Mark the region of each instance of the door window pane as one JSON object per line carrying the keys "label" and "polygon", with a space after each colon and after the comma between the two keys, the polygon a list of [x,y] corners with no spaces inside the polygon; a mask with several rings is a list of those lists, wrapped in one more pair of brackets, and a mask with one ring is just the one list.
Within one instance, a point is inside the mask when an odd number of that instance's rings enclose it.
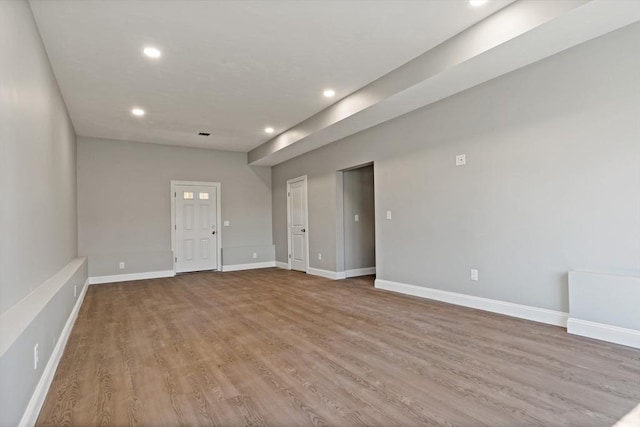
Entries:
{"label": "door window pane", "polygon": [[194,197],[194,193],[192,192],[183,192],[183,199],[193,199]]}
{"label": "door window pane", "polygon": [[205,193],[201,192],[199,194],[199,199],[202,200],[208,200],[209,198],[209,193],[203,192]]}

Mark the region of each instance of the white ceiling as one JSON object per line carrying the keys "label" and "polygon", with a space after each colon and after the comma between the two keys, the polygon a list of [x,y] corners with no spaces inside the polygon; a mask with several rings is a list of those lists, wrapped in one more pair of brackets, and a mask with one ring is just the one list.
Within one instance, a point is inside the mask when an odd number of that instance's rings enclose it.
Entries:
{"label": "white ceiling", "polygon": [[555,0],[551,1],[521,1],[515,2],[443,43],[330,106],[249,152],[248,157],[249,164],[272,166],[379,124],[535,62],[574,46],[615,30],[640,21],[640,1],[588,0]]}
{"label": "white ceiling", "polygon": [[[280,0],[227,1],[203,0],[126,0],[29,0],[77,135],[239,151],[248,151],[271,138],[262,131],[267,124],[281,132],[446,40],[508,4],[513,0],[494,0],[481,7],[471,7],[467,0],[382,1]],[[163,56],[156,61],[142,56],[142,48],[149,45],[161,48]],[[333,87],[338,95],[332,101],[321,96],[325,87]],[[148,111],[143,118],[133,117],[129,112],[135,105]],[[211,132],[209,137],[196,136],[200,131]]]}

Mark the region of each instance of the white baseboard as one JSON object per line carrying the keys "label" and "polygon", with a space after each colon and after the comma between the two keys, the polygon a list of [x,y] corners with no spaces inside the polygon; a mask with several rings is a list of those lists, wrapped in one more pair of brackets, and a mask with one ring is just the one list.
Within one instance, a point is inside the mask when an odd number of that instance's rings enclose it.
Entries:
{"label": "white baseboard", "polygon": [[616,422],[612,427],[635,427],[640,426],[640,405],[637,405],[629,412]]}
{"label": "white baseboard", "polygon": [[625,328],[594,322],[573,318],[569,318],[567,324],[567,332],[573,334],[601,340],[614,343],[636,348],[640,348],[640,331],[632,329]]}
{"label": "white baseboard", "polygon": [[369,275],[375,275],[376,273],[376,267],[369,267],[367,268],[363,268],[346,270],[345,272],[347,278],[351,277],[355,277]]}
{"label": "white baseboard", "polygon": [[338,272],[308,267],[307,274],[323,277],[334,280],[346,279],[346,272]]}
{"label": "white baseboard", "polygon": [[568,313],[518,304],[446,291],[389,281],[380,279],[376,279],[375,286],[377,288],[449,303],[496,313],[553,325],[567,327]]}
{"label": "white baseboard", "polygon": [[222,271],[225,272],[240,271],[245,270],[258,269],[265,268],[276,267],[276,261],[269,261],[267,262],[249,263],[245,264],[227,265],[222,265]]}
{"label": "white baseboard", "polygon": [[88,288],[89,280],[87,280],[84,285],[64,327],[49,359],[45,368],[19,424],[20,427],[29,427],[35,425],[41,409],[52,382],[59,363],[62,356],[72,329],[77,317]]}
{"label": "white baseboard", "polygon": [[276,261],[275,264],[276,267],[289,270],[289,266],[288,263],[287,263]]}
{"label": "white baseboard", "polygon": [[130,281],[159,278],[172,277],[176,276],[174,270],[167,270],[165,271],[158,271],[138,273],[126,274],[122,274],[106,276],[97,276],[89,277],[89,284],[93,285],[96,284],[113,283],[117,282]]}

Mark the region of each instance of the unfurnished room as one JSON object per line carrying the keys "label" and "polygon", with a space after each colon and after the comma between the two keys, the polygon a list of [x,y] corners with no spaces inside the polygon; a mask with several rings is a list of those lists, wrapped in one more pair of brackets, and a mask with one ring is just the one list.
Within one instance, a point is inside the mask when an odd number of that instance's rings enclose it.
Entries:
{"label": "unfurnished room", "polygon": [[61,426],[337,426],[496,426],[640,427],[640,0],[0,0],[0,427]]}

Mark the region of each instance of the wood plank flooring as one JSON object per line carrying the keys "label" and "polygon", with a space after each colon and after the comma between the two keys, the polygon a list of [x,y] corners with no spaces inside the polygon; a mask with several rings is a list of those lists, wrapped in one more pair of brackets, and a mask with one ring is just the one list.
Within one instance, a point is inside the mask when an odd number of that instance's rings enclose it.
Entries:
{"label": "wood plank flooring", "polygon": [[500,426],[611,426],[640,403],[640,350],[573,336],[561,328],[374,289],[372,277],[334,281],[277,268],[242,272],[189,274],[171,278],[90,286],[38,420],[38,426],[262,426],[411,426],[415,425]]}

